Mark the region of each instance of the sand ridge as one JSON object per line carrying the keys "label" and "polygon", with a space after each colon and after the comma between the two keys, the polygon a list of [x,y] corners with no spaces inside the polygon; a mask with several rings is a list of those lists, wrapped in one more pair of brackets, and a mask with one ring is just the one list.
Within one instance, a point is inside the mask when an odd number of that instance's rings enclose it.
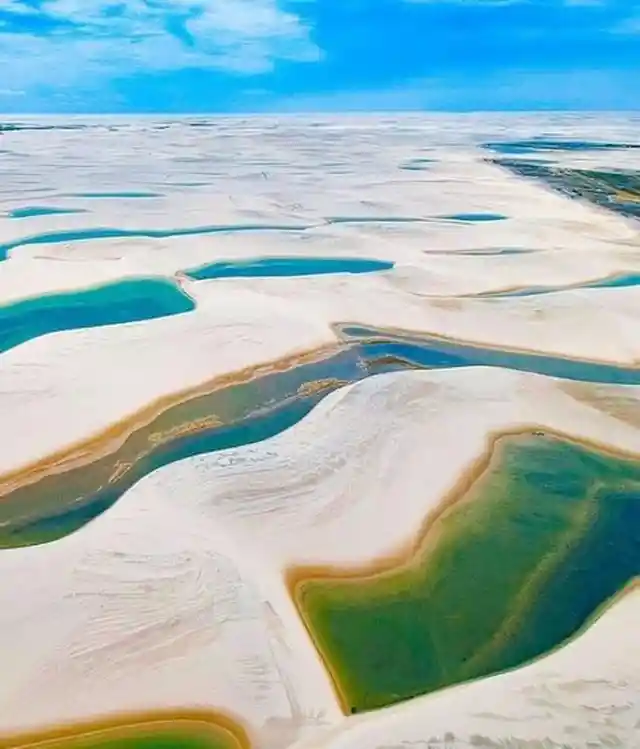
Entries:
{"label": "sand ridge", "polygon": [[[337,345],[336,326],[348,320],[363,326],[461,340],[492,348],[534,351],[575,360],[611,362],[634,369],[640,360],[638,288],[569,289],[538,297],[481,299],[468,296],[510,288],[575,285],[637,270],[638,234],[634,225],[486,164],[482,141],[530,136],[541,130],[583,138],[633,139],[635,124],[627,118],[386,116],[382,117],[222,119],[203,129],[181,119],[167,123],[89,118],[86,131],[20,131],[3,135],[5,179],[0,189],[0,245],[15,245],[0,266],[1,303],[145,276],[172,278],[196,301],[195,311],[171,318],[55,333],[24,343],[0,356],[0,473],[18,480],[21,469],[53,471],[111,447],[142,419],[189,393],[321,355]],[[414,743],[460,749],[475,745],[585,749],[595,742],[634,746],[638,722],[638,591],[630,590],[572,644],[525,668],[367,715],[343,718],[329,678],[286,589],[287,568],[328,564],[355,568],[405,547],[484,452],[491,435],[532,425],[635,454],[640,450],[635,387],[568,383],[499,368],[475,368],[377,375],[329,394],[298,424],[263,442],[181,460],[143,477],[115,506],[73,534],[46,546],[0,551],[0,661],[11,678],[0,684],[0,733],[30,730],[121,712],[197,707],[238,716],[255,748],[387,749]],[[189,281],[180,272],[203,264],[270,256],[371,258],[396,263],[392,270],[372,275]],[[38,204],[86,211],[12,220],[8,212]],[[251,225],[257,230],[172,236],[171,231]],[[445,218],[466,213],[504,214],[505,220],[466,223]],[[157,235],[88,239],[94,227]],[[104,193],[155,192],[155,197],[86,197],[99,188]],[[109,445],[86,441],[120,424]],[[502,248],[530,250],[514,255],[473,255]],[[579,156],[581,163],[603,161],[601,155]]]}

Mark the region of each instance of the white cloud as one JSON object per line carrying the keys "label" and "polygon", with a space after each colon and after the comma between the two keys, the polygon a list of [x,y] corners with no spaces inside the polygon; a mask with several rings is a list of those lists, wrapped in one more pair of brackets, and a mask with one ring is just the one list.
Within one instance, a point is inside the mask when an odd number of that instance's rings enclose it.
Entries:
{"label": "white cloud", "polygon": [[[193,67],[224,70],[246,74],[269,71],[278,59],[313,61],[319,59],[321,53],[311,39],[310,31],[298,16],[281,8],[276,0],[45,0],[40,11],[55,25],[45,34],[11,32],[11,27],[0,28],[0,68],[4,82],[21,89],[48,86],[58,89],[73,86],[92,86],[132,73],[148,71],[165,71]],[[0,9],[18,11],[20,3],[16,0],[0,0]],[[173,34],[166,30],[170,22],[183,28],[183,33]]]}
{"label": "white cloud", "polygon": [[640,35],[640,12],[638,15],[630,17],[626,19],[614,27],[612,30],[615,33],[626,35]]}
{"label": "white cloud", "polygon": [[24,14],[31,14],[39,12],[31,6],[27,6],[22,3],[22,0],[0,0],[0,10]]}

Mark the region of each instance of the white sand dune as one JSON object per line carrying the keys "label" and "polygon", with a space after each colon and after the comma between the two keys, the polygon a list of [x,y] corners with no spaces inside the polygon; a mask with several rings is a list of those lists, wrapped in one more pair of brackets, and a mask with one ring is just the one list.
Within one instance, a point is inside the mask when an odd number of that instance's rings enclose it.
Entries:
{"label": "white sand dune", "polygon": [[[0,249],[43,234],[104,228],[153,231],[239,224],[290,226],[298,230],[52,241],[14,246],[0,265],[0,304],[127,278],[175,278],[197,303],[194,312],[138,323],[55,333],[28,341],[0,355],[0,477],[106,429],[153,402],[224,375],[336,343],[332,324],[345,322],[447,336],[487,345],[634,366],[640,362],[640,287],[560,291],[542,296],[478,299],[474,295],[510,288],[568,286],[638,269],[640,244],[636,225],[612,213],[563,196],[484,162],[481,142],[537,135],[633,142],[638,126],[628,118],[541,116],[388,117],[221,119],[208,128],[194,128],[184,121],[86,119],[87,130],[21,131],[3,134],[3,182],[0,186]],[[72,535],[45,546],[0,551],[0,734],[114,711],[192,705],[227,710],[247,723],[256,749],[376,749],[498,747],[513,749],[593,749],[597,746],[636,748],[640,731],[640,595],[629,593],[573,644],[525,668],[362,716],[343,718],[326,674],[282,581],[287,565],[316,562],[356,564],[388,552],[412,538],[423,520],[485,448],[490,432],[531,423],[640,454],[640,396],[633,387],[571,383],[508,370],[477,368],[381,375],[334,392],[296,426],[264,442],[173,463],[139,481],[111,509]],[[395,263],[393,270],[375,274],[189,281],[179,272],[209,262],[243,260],[265,256],[374,258]],[[10,210],[36,206],[81,209],[85,212],[14,219]],[[441,217],[469,213],[505,214],[506,220],[466,223]],[[576,155],[580,164],[622,164],[619,154]],[[80,192],[158,192],[158,197],[81,197]],[[527,254],[479,256],[458,253],[516,247]],[[405,169],[414,159],[435,159],[418,170]]]}
{"label": "white sand dune", "polygon": [[[327,679],[293,609],[281,576],[285,565],[313,561],[358,562],[387,551],[407,540],[468,464],[484,452],[488,433],[515,425],[537,424],[640,452],[640,430],[568,395],[547,378],[485,368],[467,370],[380,375],[334,393],[295,427],[263,443],[181,461],[147,476],[110,510],[79,531],[51,545],[4,551],[0,555],[1,660],[12,677],[2,682],[0,728],[8,730],[117,710],[182,705],[208,705],[232,710],[247,720],[257,746],[274,746],[298,739],[319,743],[331,723],[341,722]],[[576,667],[581,680],[581,649],[572,662],[564,651],[525,672],[491,680],[480,702],[470,698],[474,711],[520,716],[521,702],[549,689],[548,674]],[[392,735],[396,713],[409,719],[403,730],[432,732],[466,730],[467,687],[380,713],[380,729]],[[499,718],[468,719],[469,730],[505,739],[513,729]],[[552,720],[534,722],[522,736],[559,727],[556,742],[564,736],[563,711]],[[638,610],[625,601],[608,626],[628,627]],[[606,679],[618,682],[616,649],[600,662]],[[450,706],[447,720],[428,721],[440,699]],[[376,730],[375,715],[343,739],[356,741],[360,731]],[[520,687],[514,701],[506,701],[506,685],[514,680]],[[610,386],[609,394],[635,398],[635,390]],[[630,681],[626,700],[637,700],[639,683]],[[569,695],[567,722],[575,720]],[[609,651],[608,638],[599,646]]]}
{"label": "white sand dune", "polygon": [[[393,284],[384,274],[363,277],[342,276],[277,279],[249,279],[189,283],[186,287],[199,306],[195,312],[146,322],[58,333],[35,339],[4,353],[0,361],[0,391],[3,395],[3,418],[0,422],[0,437],[7,446],[0,456],[0,471],[13,469],[85,438],[132,414],[157,399],[222,375],[336,341],[329,324],[340,321],[434,333],[493,346],[530,349],[558,355],[631,365],[640,359],[640,340],[635,333],[640,319],[640,288],[566,292],[544,296],[544,307],[536,297],[485,300],[463,299],[430,299],[405,292],[399,279]],[[415,278],[408,285],[417,287]]]}

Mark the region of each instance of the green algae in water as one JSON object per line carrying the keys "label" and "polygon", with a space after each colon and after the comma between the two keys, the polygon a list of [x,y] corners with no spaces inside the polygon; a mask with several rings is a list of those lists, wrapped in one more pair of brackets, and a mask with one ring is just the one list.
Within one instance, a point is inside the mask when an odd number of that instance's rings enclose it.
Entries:
{"label": "green algae in water", "polygon": [[484,348],[477,345],[425,335],[419,336],[342,324],[335,329],[342,342],[316,360],[316,354],[295,359],[270,371],[258,366],[250,382],[215,386],[211,384],[164,400],[164,405],[150,407],[131,417],[132,432],[106,456],[103,451],[117,435],[122,435],[122,424],[80,447],[78,459],[71,450],[15,476],[4,476],[0,506],[0,548],[46,543],[72,533],[112,506],[137,480],[161,467],[187,457],[258,442],[278,434],[301,420],[323,397],[340,386],[378,373],[412,369],[434,369],[489,365],[539,373],[577,381],[640,384],[640,369],[553,357],[541,354]]}
{"label": "green algae in water", "polygon": [[[15,488],[0,499],[0,549],[46,543],[70,534],[108,509],[131,487],[146,475],[168,464],[192,456],[264,440],[300,421],[324,395],[344,382],[352,382],[366,375],[355,351],[347,349],[319,361],[301,362],[287,370],[268,374],[207,392],[195,393],[181,401],[138,415],[133,431],[113,450],[87,463],[44,475],[37,480]],[[308,388],[309,383],[325,383],[320,388]],[[115,441],[120,433],[116,427],[112,436]],[[98,452],[97,446],[82,448]]]}
{"label": "green algae in water", "polygon": [[149,729],[126,732],[121,730],[115,733],[108,731],[96,734],[81,735],[58,740],[48,745],[53,749],[235,749],[238,745],[221,733],[217,734],[199,732],[195,730],[189,731],[178,727]]}
{"label": "green algae in water", "polygon": [[111,720],[67,726],[61,729],[55,728],[44,733],[0,738],[0,749],[22,749],[45,744],[52,749],[249,749],[249,741],[244,729],[226,716],[185,711],[184,715],[180,714],[163,716],[153,719],[146,715],[128,719],[126,723],[122,720]]}
{"label": "green algae in water", "polygon": [[0,307],[0,354],[31,339],[54,332],[147,320],[192,311],[195,307],[193,302],[175,283],[162,279],[137,279],[116,282],[93,288],[70,292],[49,294],[32,299],[23,300]]}
{"label": "green algae in water", "polygon": [[345,712],[366,711],[523,664],[562,644],[586,625],[595,612],[640,573],[640,463],[602,453],[564,439],[528,436],[502,437],[484,474],[431,524],[412,563],[362,575],[326,570],[292,571],[295,600],[334,678]]}

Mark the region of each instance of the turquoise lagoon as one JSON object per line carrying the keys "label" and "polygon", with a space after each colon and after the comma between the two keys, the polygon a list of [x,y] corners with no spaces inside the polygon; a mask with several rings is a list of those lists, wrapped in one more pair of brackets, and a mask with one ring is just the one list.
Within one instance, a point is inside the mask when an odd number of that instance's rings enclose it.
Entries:
{"label": "turquoise lagoon", "polygon": [[92,288],[60,293],[53,293],[0,306],[0,354],[29,340],[54,332],[147,320],[192,311],[195,307],[194,302],[172,281],[156,278],[117,281]]}

